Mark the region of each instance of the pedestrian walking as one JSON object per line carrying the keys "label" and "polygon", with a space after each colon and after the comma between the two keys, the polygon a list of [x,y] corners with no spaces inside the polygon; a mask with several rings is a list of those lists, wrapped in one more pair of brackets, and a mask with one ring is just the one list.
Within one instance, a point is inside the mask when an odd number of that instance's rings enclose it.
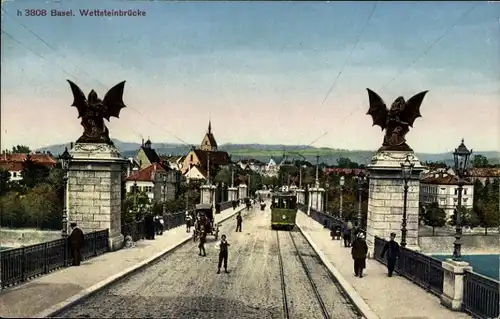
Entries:
{"label": "pedestrian walking", "polygon": [[185,216],[186,222],[186,232],[189,233],[190,231],[191,226],[192,228],[192,218],[191,214],[187,211],[186,212],[186,218]]}
{"label": "pedestrian walking", "polygon": [[227,242],[226,237],[226,235],[221,235],[221,240],[218,245],[219,251],[220,249],[219,254],[218,269],[217,274],[220,274],[220,269],[223,264],[225,271],[225,273],[228,273],[227,269],[228,255],[228,247],[231,245]]}
{"label": "pedestrian walking", "polygon": [[344,223],[342,227],[343,238],[344,242],[344,247],[350,247],[351,243],[351,232],[353,227],[351,222],[346,216]]}
{"label": "pedestrian walking", "polygon": [[366,260],[368,251],[368,247],[363,234],[359,233],[353,242],[351,251],[352,257],[354,261],[354,272],[356,277],[363,278],[363,271],[366,267]]}
{"label": "pedestrian walking", "polygon": [[384,258],[384,255],[386,255],[387,261],[388,277],[392,277],[396,264],[397,260],[399,257],[400,251],[399,244],[395,241],[396,235],[394,232],[390,234],[390,240],[385,244],[381,254],[381,258]]}
{"label": "pedestrian walking", "polygon": [[237,215],[236,219],[237,221],[236,232],[241,232],[242,230],[242,217],[240,211]]}
{"label": "pedestrian walking", "polygon": [[206,241],[206,237],[207,235],[205,230],[205,226],[201,225],[203,226],[200,226],[199,243],[198,247],[199,249],[199,256],[206,256],[205,248],[204,246]]}
{"label": "pedestrian walking", "polygon": [[72,266],[80,266],[82,259],[82,255],[81,251],[84,247],[85,243],[85,239],[83,231],[79,228],[75,222],[71,222],[70,225],[72,231],[68,238],[68,245],[70,249],[70,253],[72,258]]}

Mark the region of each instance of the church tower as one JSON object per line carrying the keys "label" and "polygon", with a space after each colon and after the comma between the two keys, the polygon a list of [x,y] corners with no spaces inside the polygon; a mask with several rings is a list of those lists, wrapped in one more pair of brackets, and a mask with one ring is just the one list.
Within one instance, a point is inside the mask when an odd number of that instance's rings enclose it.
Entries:
{"label": "church tower", "polygon": [[211,121],[209,121],[208,128],[208,130],[203,139],[201,145],[200,149],[204,151],[217,151],[217,143],[213,134],[211,130]]}

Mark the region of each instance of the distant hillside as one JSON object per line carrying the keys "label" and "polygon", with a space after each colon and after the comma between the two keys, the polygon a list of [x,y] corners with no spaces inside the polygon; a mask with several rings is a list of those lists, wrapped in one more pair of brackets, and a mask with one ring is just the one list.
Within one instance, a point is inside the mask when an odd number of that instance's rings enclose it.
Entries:
{"label": "distant hillside", "polygon": [[[243,158],[253,158],[267,163],[272,156],[277,161],[281,160],[284,153],[291,159],[293,158],[300,159],[302,154],[307,161],[315,163],[317,154],[320,156],[320,161],[332,165],[337,163],[337,158],[346,157],[355,162],[365,165],[369,163],[373,155],[374,151],[357,150],[346,150],[338,149],[309,147],[304,145],[256,144],[224,144],[219,146],[219,149],[226,151],[231,154],[233,159],[236,160]],[[153,147],[159,154],[170,155],[183,155],[188,153],[192,146],[181,144],[158,143],[154,143]],[[428,153],[416,153],[421,161],[443,161],[449,165],[453,165],[453,157],[451,153],[440,153],[436,154]],[[135,155],[140,146],[140,143],[125,142],[117,140],[113,140],[116,146],[124,157],[130,157]],[[492,163],[500,163],[500,152],[492,151],[478,151],[473,154],[481,154],[487,157]],[[64,145],[53,145],[45,147],[39,149],[39,151],[50,151],[53,155],[61,154],[69,143]]]}

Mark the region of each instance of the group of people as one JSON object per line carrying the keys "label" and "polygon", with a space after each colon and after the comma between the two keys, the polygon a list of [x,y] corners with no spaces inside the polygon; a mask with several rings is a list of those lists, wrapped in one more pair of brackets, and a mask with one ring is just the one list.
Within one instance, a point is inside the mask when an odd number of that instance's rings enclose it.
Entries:
{"label": "group of people", "polygon": [[148,240],[154,240],[156,234],[157,235],[162,235],[164,230],[165,224],[163,217],[158,215],[156,217],[152,214],[147,214],[144,218],[145,238]]}
{"label": "group of people", "polygon": [[[366,267],[366,260],[368,253],[368,247],[365,238],[364,234],[359,231],[351,245],[351,253],[354,263],[354,274],[356,277],[363,278],[363,271]],[[386,257],[387,261],[388,277],[392,277],[400,251],[399,244],[395,241],[396,233],[390,233],[390,239],[384,246],[380,257],[382,258]]]}

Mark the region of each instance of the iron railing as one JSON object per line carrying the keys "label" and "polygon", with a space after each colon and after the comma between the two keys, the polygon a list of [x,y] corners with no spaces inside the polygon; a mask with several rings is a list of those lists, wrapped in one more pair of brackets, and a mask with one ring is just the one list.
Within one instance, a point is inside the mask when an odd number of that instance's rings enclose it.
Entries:
{"label": "iron railing", "polygon": [[[70,263],[71,259],[67,237],[33,245],[2,251],[1,266],[1,282],[2,288],[14,285],[53,271],[63,267],[67,267]],[[107,229],[85,234],[85,245],[82,251],[82,256],[84,260],[103,254],[109,250],[109,245],[108,243],[109,233]]]}
{"label": "iron railing", "polygon": [[488,318],[498,318],[500,315],[500,302],[499,298],[500,282],[473,272],[466,271],[464,275],[464,290],[462,306],[463,310],[477,318],[485,319]]}
{"label": "iron railing", "polygon": [[[441,261],[431,257],[403,247],[400,247],[400,252],[399,259],[396,265],[395,271],[419,286],[435,295],[440,296],[443,291],[443,286],[444,272]],[[385,265],[387,265],[386,259],[381,257],[382,251],[387,241],[376,236],[375,239],[374,258]]]}
{"label": "iron railing", "polygon": [[145,238],[145,231],[144,222],[145,221],[141,220],[139,221],[135,221],[121,226],[121,232],[124,237],[129,236],[131,236],[133,241],[135,242],[139,240],[141,240]]}

